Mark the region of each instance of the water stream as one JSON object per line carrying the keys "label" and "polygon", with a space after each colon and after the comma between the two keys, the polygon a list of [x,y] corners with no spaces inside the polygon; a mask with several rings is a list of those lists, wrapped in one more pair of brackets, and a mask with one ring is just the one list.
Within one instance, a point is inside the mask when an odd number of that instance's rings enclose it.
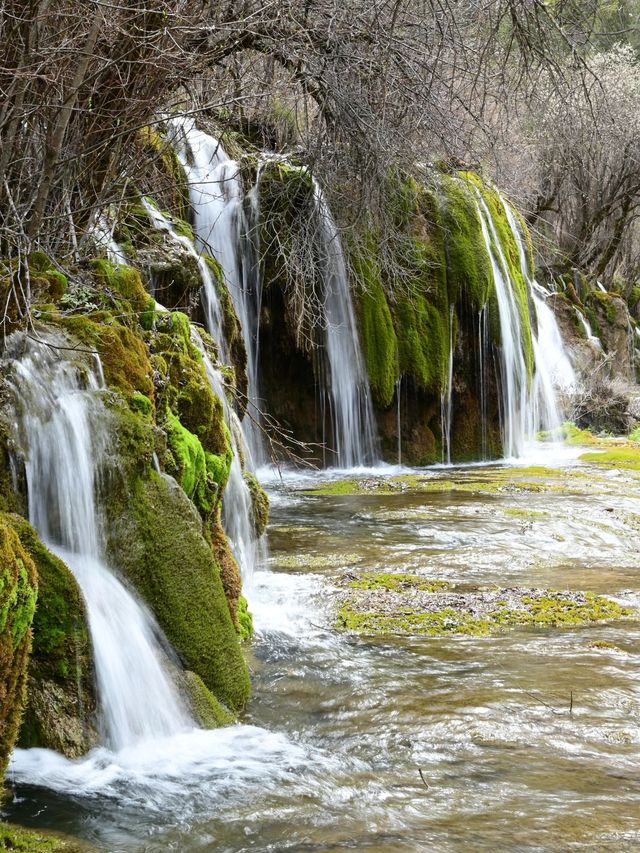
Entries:
{"label": "water stream", "polygon": [[168,675],[167,662],[158,640],[158,629],[145,609],[106,565],[99,538],[100,522],[95,497],[97,471],[109,441],[107,413],[103,409],[98,392],[102,384],[99,361],[93,366],[61,358],[57,345],[65,346],[65,339],[38,342],[17,334],[7,343],[7,356],[12,359],[16,441],[24,454],[30,519],[45,543],[72,569],[86,602],[95,660],[103,737],[114,750],[130,747],[145,739],[172,736],[194,725]]}
{"label": "water stream", "polygon": [[[35,773],[23,757],[14,773],[18,800],[9,807],[12,818],[80,833],[111,853],[298,851],[333,853],[343,850],[463,853],[467,851],[524,850],[634,851],[639,839],[637,752],[640,742],[640,624],[638,620],[558,630],[520,629],[491,637],[399,638],[375,639],[344,636],[334,631],[332,578],[340,573],[376,569],[419,572],[431,577],[470,583],[532,585],[595,590],[640,603],[636,519],[640,518],[640,490],[632,475],[597,473],[582,463],[559,459],[557,471],[488,465],[424,471],[424,477],[444,485],[440,492],[321,496],[303,492],[322,477],[292,477],[272,484],[271,566],[255,574],[252,605],[257,632],[251,651],[254,693],[243,725],[208,733],[216,757],[195,756],[202,743],[179,740],[170,754],[87,763],[82,774],[51,764]],[[510,489],[493,489],[508,473]],[[451,481],[465,490],[446,488]]]}

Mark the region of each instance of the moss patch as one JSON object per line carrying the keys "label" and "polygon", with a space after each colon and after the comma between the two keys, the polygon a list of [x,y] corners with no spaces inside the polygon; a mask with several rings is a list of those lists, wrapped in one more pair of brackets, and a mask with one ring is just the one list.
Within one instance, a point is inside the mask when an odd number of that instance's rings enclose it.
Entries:
{"label": "moss patch", "polygon": [[150,606],[168,638],[188,668],[197,674],[217,699],[235,712],[243,707],[249,695],[249,679],[222,583],[220,569],[210,546],[204,537],[201,519],[181,488],[169,478],[151,472],[145,477],[139,476],[117,488],[113,487],[107,501],[107,537],[110,560],[139,591]]}
{"label": "moss patch", "polygon": [[356,578],[347,581],[347,587],[351,589],[360,589],[369,590],[382,589],[392,591],[403,591],[416,590],[434,592],[451,588],[451,584],[447,582],[438,580],[431,580],[418,575],[400,573],[364,572]]}
{"label": "moss patch", "polygon": [[515,627],[553,628],[570,627],[630,616],[633,611],[609,599],[590,592],[582,593],[527,589],[477,590],[473,592],[443,591],[424,591],[417,585],[408,583],[391,589],[384,587],[354,587],[342,600],[336,616],[336,624],[339,629],[360,633],[376,635],[397,634],[431,636],[454,634],[484,636],[497,631]]}
{"label": "moss patch", "polygon": [[36,566],[13,528],[10,517],[0,513],[0,779],[1,783],[8,759],[15,742],[23,711],[26,695],[27,664],[32,642],[31,625],[35,611],[38,591]]}
{"label": "moss patch", "polygon": [[42,832],[28,829],[12,824],[0,822],[0,851],[15,851],[15,853],[90,853],[96,849],[80,841],[49,832]]}

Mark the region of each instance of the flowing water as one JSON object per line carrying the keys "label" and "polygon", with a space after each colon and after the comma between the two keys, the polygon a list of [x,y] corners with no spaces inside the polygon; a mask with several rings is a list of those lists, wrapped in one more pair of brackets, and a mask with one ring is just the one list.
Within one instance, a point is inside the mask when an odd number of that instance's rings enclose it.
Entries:
{"label": "flowing water", "polygon": [[[79,765],[51,756],[46,764],[26,752],[13,768],[16,800],[7,808],[12,819],[78,833],[109,853],[224,851],[367,851],[375,853],[436,851],[634,851],[640,842],[638,751],[640,740],[640,626],[638,619],[566,629],[517,629],[490,637],[362,638],[343,635],[333,629],[334,577],[363,570],[409,571],[461,583],[592,589],[640,605],[637,532],[640,521],[640,482],[633,472],[599,471],[575,460],[559,458],[556,469],[488,465],[423,471],[432,492],[414,491],[408,476],[391,494],[325,495],[304,492],[335,474],[272,479],[271,570],[256,572],[250,600],[258,632],[249,651],[254,693],[242,725],[200,735],[207,743],[186,736],[172,740],[172,748],[95,756]],[[382,474],[376,469],[358,475],[370,482]]]}
{"label": "flowing water", "polygon": [[[173,119],[172,126],[175,148],[187,178],[194,223],[197,249],[216,258],[221,265],[229,292],[239,321],[247,355],[248,405],[249,416],[242,421],[245,439],[256,462],[261,464],[264,454],[259,423],[262,404],[259,395],[258,367],[259,363],[259,324],[262,296],[262,280],[258,258],[258,185],[245,195],[239,164],[228,156],[219,140],[199,130],[191,119]],[[208,328],[216,340],[217,329]]]}
{"label": "flowing water", "polygon": [[76,577],[86,603],[94,653],[104,740],[115,749],[129,747],[144,739],[171,736],[193,725],[167,672],[166,661],[157,638],[157,629],[143,607],[116,577],[104,561],[99,539],[100,522],[95,500],[96,475],[108,443],[107,413],[103,410],[98,392],[102,383],[99,361],[95,367],[59,358],[65,339],[37,342],[16,334],[7,344],[7,356],[12,359],[15,418],[15,438],[24,455],[30,519],[45,543],[66,562]]}
{"label": "flowing water", "polygon": [[[500,414],[504,456],[508,458],[522,457],[531,452],[531,446],[539,430],[552,430],[560,426],[564,418],[558,402],[557,389],[568,391],[576,387],[576,377],[564,347],[557,321],[545,301],[547,294],[530,276],[528,261],[517,222],[509,204],[501,199],[511,232],[519,252],[520,270],[536,315],[536,324],[532,329],[533,375],[530,380],[525,354],[524,331],[512,280],[504,249],[489,209],[480,192],[475,189],[478,213],[488,256],[491,263],[498,307],[501,334],[500,355]],[[482,314],[479,321],[480,352],[482,361],[487,347],[482,340]],[[480,374],[487,368],[482,364]],[[487,403],[481,397],[481,406]]]}

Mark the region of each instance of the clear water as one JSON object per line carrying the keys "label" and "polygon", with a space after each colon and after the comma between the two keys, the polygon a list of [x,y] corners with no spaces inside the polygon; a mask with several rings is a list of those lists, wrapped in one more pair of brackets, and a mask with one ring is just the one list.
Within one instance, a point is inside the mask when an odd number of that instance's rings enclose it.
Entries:
{"label": "clear water", "polygon": [[[424,471],[427,478],[460,484],[467,490],[417,495],[407,488],[391,495],[323,496],[303,492],[323,474],[272,480],[271,567],[255,574],[250,599],[258,631],[249,652],[255,693],[241,725],[118,755],[96,755],[73,775],[59,760],[31,774],[23,767],[15,779],[16,800],[7,807],[11,818],[78,833],[106,851],[229,851],[445,851],[634,851],[640,840],[638,757],[640,731],[640,623],[636,620],[563,630],[517,630],[488,638],[379,639],[350,637],[334,632],[332,578],[343,572],[367,569],[403,570],[470,584],[530,585],[594,590],[640,604],[637,533],[640,516],[640,482],[632,473],[598,472],[567,456],[556,471],[489,465]],[[359,474],[366,479],[403,469],[373,469]],[[615,649],[593,648],[594,641],[610,641]],[[513,510],[547,515],[512,515]]]}

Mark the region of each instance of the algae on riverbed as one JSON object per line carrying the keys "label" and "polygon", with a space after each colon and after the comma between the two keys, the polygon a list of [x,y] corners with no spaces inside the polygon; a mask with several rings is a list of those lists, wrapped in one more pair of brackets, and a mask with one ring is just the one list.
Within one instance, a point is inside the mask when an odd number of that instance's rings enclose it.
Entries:
{"label": "algae on riverbed", "polygon": [[630,616],[634,611],[610,599],[588,592],[566,592],[521,588],[459,590],[451,584],[414,575],[368,572],[358,577],[350,577],[341,584],[347,591],[341,595],[336,616],[336,627],[342,630],[371,635],[408,635],[437,636],[454,634],[482,636],[511,627],[526,626],[542,628],[568,627]]}

